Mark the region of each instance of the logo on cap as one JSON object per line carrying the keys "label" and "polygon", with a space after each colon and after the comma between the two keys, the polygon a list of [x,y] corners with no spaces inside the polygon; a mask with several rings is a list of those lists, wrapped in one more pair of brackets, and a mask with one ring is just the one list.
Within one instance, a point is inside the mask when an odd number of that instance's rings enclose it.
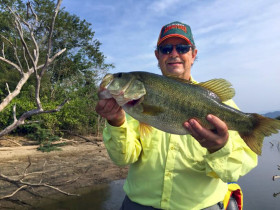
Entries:
{"label": "logo on cap", "polygon": [[185,32],[186,33],[187,33],[187,29],[186,26],[179,24],[173,24],[169,26],[168,26],[165,28],[163,33],[167,33],[169,30],[174,29],[179,29]]}

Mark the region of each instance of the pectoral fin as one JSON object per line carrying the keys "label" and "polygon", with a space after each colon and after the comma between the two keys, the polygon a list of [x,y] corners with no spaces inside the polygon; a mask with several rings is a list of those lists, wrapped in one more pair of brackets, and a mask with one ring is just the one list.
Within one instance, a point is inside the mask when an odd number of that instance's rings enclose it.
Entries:
{"label": "pectoral fin", "polygon": [[209,176],[213,178],[219,178],[219,176],[213,171],[210,172],[206,175]]}
{"label": "pectoral fin", "polygon": [[139,128],[140,132],[140,135],[143,136],[147,136],[151,133],[152,129],[152,127],[150,125],[140,122]]}
{"label": "pectoral fin", "polygon": [[142,103],[141,106],[142,104],[143,112],[141,113],[152,116],[156,116],[164,112],[163,108],[158,106],[149,105]]}

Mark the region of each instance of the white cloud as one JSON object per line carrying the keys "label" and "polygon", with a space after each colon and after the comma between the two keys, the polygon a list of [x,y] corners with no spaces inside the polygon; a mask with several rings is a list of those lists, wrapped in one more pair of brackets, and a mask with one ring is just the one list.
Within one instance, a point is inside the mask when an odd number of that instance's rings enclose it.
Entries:
{"label": "white cloud", "polygon": [[155,0],[157,1],[153,1],[153,3],[147,8],[155,12],[160,13],[164,12],[168,9],[172,8],[173,7],[177,5],[175,4],[177,4],[182,0]]}

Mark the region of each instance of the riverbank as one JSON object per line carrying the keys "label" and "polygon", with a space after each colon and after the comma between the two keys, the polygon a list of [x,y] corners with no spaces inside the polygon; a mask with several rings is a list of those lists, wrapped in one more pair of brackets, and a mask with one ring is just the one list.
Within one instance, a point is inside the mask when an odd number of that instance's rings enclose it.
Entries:
{"label": "riverbank", "polygon": [[[105,147],[101,139],[97,139],[92,137],[87,137],[88,141],[82,140],[81,138],[65,139],[66,145],[62,147],[60,151],[45,152],[37,151],[37,146],[23,138],[17,138],[7,137],[7,139],[2,138],[0,141],[0,172],[1,176],[0,181],[0,209],[11,208],[29,209],[33,207],[39,206],[44,202],[59,199],[68,196],[78,196],[73,194],[79,194],[83,193],[88,189],[98,184],[111,182],[113,180],[124,179],[127,174],[127,168],[118,167],[112,163],[108,155]],[[21,188],[19,192],[15,193],[15,191]],[[13,193],[16,195],[10,196]],[[2,199],[6,196],[8,198]]]}

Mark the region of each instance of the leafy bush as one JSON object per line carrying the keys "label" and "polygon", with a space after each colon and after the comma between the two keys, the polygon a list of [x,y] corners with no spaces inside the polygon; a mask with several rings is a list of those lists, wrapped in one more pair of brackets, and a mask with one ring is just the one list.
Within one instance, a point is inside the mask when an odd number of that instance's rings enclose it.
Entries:
{"label": "leafy bush", "polygon": [[65,145],[63,144],[53,144],[54,142],[59,140],[60,138],[57,136],[51,133],[50,130],[42,128],[41,128],[39,124],[28,124],[21,127],[21,133],[26,134],[26,135],[29,139],[37,141],[40,145],[37,149],[43,152],[49,152],[54,150],[58,150],[60,149],[59,146]]}
{"label": "leafy bush", "polygon": [[48,152],[56,150],[61,150],[61,148],[60,147],[64,145],[65,145],[65,143],[53,144],[51,142],[47,142],[45,143],[40,145],[37,149],[38,150],[44,152]]}

